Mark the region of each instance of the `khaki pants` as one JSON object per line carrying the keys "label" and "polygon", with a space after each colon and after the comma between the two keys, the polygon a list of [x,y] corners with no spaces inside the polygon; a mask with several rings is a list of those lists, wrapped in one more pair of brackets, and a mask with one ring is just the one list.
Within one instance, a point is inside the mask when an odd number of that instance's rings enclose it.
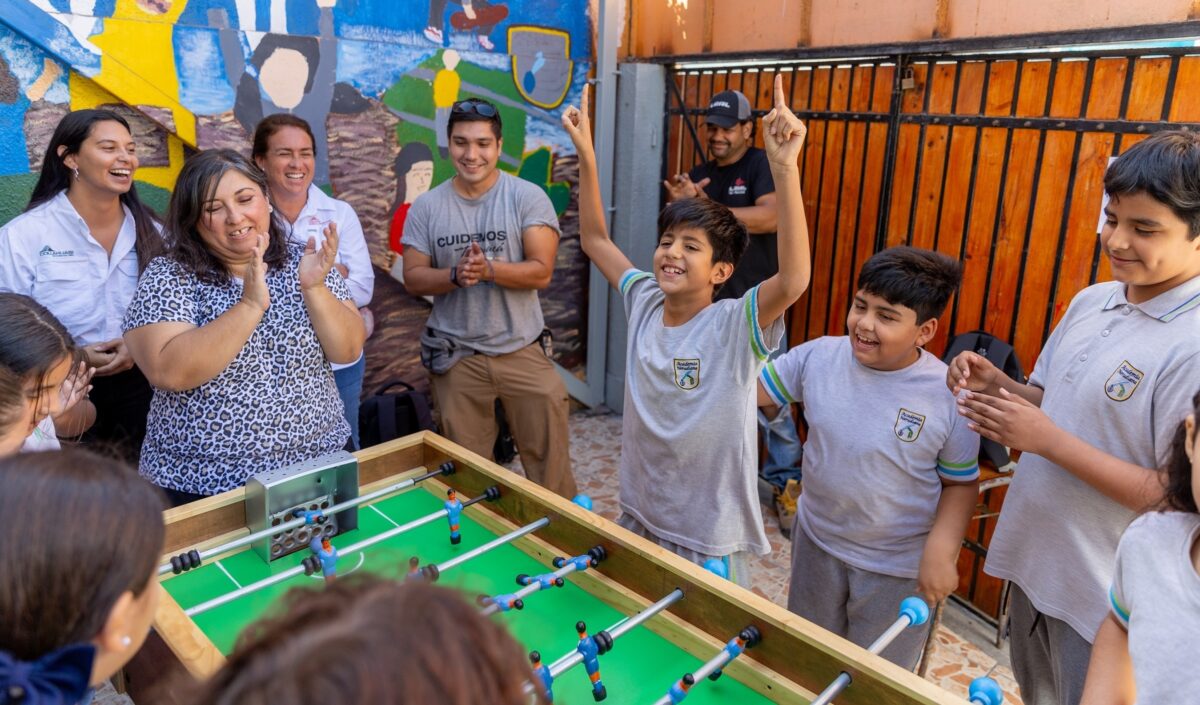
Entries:
{"label": "khaki pants", "polygon": [[501,400],[526,473],[529,479],[564,497],[572,498],[577,492],[569,455],[568,400],[564,383],[538,344],[534,343],[512,353],[495,356],[477,354],[464,357],[443,375],[431,374],[433,396],[441,418],[441,428],[450,440],[486,458],[491,458],[498,429],[494,412],[494,399]]}

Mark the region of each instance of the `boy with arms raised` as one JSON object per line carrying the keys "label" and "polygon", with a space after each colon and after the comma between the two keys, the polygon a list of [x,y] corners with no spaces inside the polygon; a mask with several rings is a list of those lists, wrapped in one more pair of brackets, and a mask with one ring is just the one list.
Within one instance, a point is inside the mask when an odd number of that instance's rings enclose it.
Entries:
{"label": "boy with arms raised", "polygon": [[620,524],[697,563],[720,558],[734,581],[746,585],[746,555],[769,552],[757,496],[755,379],[770,352],[780,343],[783,313],[806,290],[810,277],[810,260],[797,163],[806,128],[785,105],[781,77],[775,78],[775,107],[763,120],[764,141],[778,195],[778,244],[779,272],[737,299],[713,302],[714,293],[731,275],[749,239],[745,228],[726,207],[704,199],[686,199],[669,204],[660,215],[653,274],[637,270],[607,235],[588,120],[586,89],[580,109],[567,108],[562,120],[579,153],[581,236],[583,250],[624,299],[629,323],[627,376],[622,436]]}
{"label": "boy with arms raised", "polygon": [[1012,665],[1024,701],[1030,705],[1076,705],[1080,701],[1093,642],[1109,610],[1108,594],[1119,538],[1138,512],[1159,504],[1164,494],[1161,476],[1179,420],[1192,410],[1191,396],[1200,373],[1200,134],[1164,131],[1134,145],[1114,161],[1105,175],[1106,219],[1099,240],[1115,281],[1096,284],[1078,292],[1043,348],[1027,385],[1016,383],[978,355],[965,351],[951,362],[947,383],[953,391],[968,390],[959,403],[978,434],[1023,452],[989,548],[985,571],[1012,582],[1010,609]]}
{"label": "boy with arms raised", "polygon": [[[934,605],[958,586],[957,559],[962,537],[977,500],[979,438],[958,414],[954,398],[944,387],[947,365],[921,347],[935,335],[941,313],[961,280],[961,264],[941,254],[909,247],[895,247],[873,255],[862,267],[847,322],[848,336],[819,338],[800,345],[767,365],[760,376],[758,403],[769,411],[794,402],[803,403],[809,430],[805,448],[805,479],[792,530],[792,567],[788,609],[860,645],[869,646],[895,619],[899,603],[916,592]],[[898,665],[911,669],[917,664],[928,630],[908,629],[881,654]]]}

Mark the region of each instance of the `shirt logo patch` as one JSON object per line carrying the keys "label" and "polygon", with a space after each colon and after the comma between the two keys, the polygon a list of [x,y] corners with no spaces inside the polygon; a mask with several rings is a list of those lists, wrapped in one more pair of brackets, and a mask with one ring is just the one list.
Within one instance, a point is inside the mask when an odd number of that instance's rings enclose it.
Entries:
{"label": "shirt logo patch", "polygon": [[55,250],[48,245],[46,245],[38,252],[39,256],[57,258],[74,256],[73,250],[69,250],[61,251]]}
{"label": "shirt logo patch", "polygon": [[1128,361],[1123,361],[1105,383],[1105,393],[1112,400],[1122,402],[1130,398],[1144,377],[1145,373],[1132,366]]}
{"label": "shirt logo patch", "polygon": [[915,442],[919,436],[926,420],[927,416],[901,408],[898,413],[894,428],[895,435],[902,441],[909,443]]}
{"label": "shirt logo patch", "polygon": [[728,195],[732,196],[739,195],[743,195],[747,193],[747,186],[744,180],[740,177],[738,177],[733,184],[730,185],[728,189]]}
{"label": "shirt logo patch", "polygon": [[673,359],[674,375],[674,380],[676,385],[683,390],[692,390],[699,386],[700,382],[700,359]]}

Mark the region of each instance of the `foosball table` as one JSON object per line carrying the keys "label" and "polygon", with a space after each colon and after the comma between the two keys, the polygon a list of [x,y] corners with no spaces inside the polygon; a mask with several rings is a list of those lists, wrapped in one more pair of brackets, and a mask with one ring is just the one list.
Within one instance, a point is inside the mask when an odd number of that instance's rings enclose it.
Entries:
{"label": "foosball table", "polygon": [[[266,612],[287,590],[362,571],[403,579],[433,580],[459,589],[505,626],[531,654],[537,682],[529,685],[547,692],[558,702],[669,703],[789,703],[833,702],[864,705],[955,704],[967,702],[770,602],[437,435],[424,432],[305,467],[269,472],[238,489],[165,512],[167,557],[159,571],[165,594],[154,622],[155,636],[127,672],[135,699],[164,673],[164,661],[203,679],[220,668],[242,630]],[[896,630],[924,618],[910,613],[898,618]],[[975,690],[972,702],[995,705],[989,693]]]}

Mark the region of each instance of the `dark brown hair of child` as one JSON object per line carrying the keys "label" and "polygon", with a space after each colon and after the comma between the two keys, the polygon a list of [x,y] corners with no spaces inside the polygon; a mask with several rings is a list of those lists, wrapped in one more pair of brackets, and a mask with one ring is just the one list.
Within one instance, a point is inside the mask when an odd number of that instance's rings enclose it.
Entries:
{"label": "dark brown hair of child", "polygon": [[445,705],[525,705],[533,701],[524,689],[534,678],[524,650],[499,624],[484,617],[456,591],[419,581],[402,583],[364,574],[344,577],[323,589],[297,588],[287,594],[281,610],[249,627],[224,666],[198,693],[193,705],[266,705],[277,702],[292,705],[404,705],[422,703]]}
{"label": "dark brown hair of child", "polygon": [[100,634],[113,606],[125,591],[139,596],[153,581],[164,541],[163,500],[161,493],[126,464],[78,448],[58,451],[22,454],[0,460],[0,509],[6,528],[0,577],[0,649],[23,661],[33,661],[64,646],[90,642]]}
{"label": "dark brown hair of child", "polygon": [[[1192,462],[1188,457],[1186,449],[1187,437],[1185,422],[1181,421],[1172,439],[1168,459],[1161,475],[1165,487],[1163,508],[1169,510],[1200,513],[1193,491]],[[1193,397],[1193,412],[1197,423],[1200,423],[1200,390]]]}

